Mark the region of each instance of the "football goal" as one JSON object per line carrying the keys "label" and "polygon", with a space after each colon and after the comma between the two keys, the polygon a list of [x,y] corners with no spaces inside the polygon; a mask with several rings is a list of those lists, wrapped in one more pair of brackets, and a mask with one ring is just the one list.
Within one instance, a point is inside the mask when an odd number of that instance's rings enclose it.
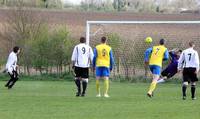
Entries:
{"label": "football goal", "polygon": [[[193,40],[196,44],[196,48],[199,53],[200,51],[200,21],[87,21],[86,26],[86,36],[87,44],[89,44],[93,47],[100,43],[100,38],[105,35],[108,39],[108,44],[112,47],[114,54],[115,58],[116,66],[114,70],[113,75],[117,77],[118,76],[126,78],[143,77],[147,77],[151,76],[147,72],[144,67],[144,51],[148,48],[159,43],[157,42],[162,38],[166,40],[166,47],[170,50],[174,48],[177,48],[182,50],[188,47],[188,42]],[[145,37],[152,37],[153,41],[151,44],[145,43]],[[163,68],[167,65],[170,61],[165,62]]]}

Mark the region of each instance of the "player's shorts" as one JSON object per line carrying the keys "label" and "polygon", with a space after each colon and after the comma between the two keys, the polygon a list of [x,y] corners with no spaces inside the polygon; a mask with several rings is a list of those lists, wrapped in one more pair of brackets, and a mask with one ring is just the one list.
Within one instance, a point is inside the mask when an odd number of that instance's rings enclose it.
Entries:
{"label": "player's shorts", "polygon": [[75,77],[88,78],[89,78],[89,68],[87,68],[75,67],[74,71],[76,75]]}
{"label": "player's shorts", "polygon": [[175,72],[171,71],[171,72],[167,69],[166,69],[162,71],[161,74],[163,77],[167,76],[165,77],[170,78],[174,76],[177,72],[176,70],[176,72],[174,71]]}
{"label": "player's shorts", "polygon": [[161,67],[156,65],[150,65],[149,67],[151,72],[153,73],[151,74],[160,75],[161,73]]}
{"label": "player's shorts", "polygon": [[109,77],[110,76],[110,72],[109,68],[105,67],[96,67],[96,76],[101,77]]}
{"label": "player's shorts", "polygon": [[183,81],[186,82],[193,82],[198,81],[197,74],[195,73],[196,69],[197,68],[184,68],[183,71]]}

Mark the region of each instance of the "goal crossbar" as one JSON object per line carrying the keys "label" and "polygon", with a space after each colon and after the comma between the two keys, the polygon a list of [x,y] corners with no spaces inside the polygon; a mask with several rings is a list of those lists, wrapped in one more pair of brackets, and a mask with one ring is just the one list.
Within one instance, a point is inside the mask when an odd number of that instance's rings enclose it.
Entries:
{"label": "goal crossbar", "polygon": [[90,25],[99,24],[200,24],[200,21],[87,21],[86,24],[86,43],[89,44],[90,38]]}

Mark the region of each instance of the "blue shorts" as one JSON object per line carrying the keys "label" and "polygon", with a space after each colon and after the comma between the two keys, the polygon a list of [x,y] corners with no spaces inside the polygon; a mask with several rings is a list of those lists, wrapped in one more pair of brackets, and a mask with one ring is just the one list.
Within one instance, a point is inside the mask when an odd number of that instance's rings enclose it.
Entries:
{"label": "blue shorts", "polygon": [[101,77],[106,77],[104,76],[109,77],[110,76],[110,72],[109,68],[105,67],[96,67],[96,76]]}
{"label": "blue shorts", "polygon": [[150,65],[149,67],[152,73],[152,74],[159,75],[161,74],[161,67],[156,65]]}

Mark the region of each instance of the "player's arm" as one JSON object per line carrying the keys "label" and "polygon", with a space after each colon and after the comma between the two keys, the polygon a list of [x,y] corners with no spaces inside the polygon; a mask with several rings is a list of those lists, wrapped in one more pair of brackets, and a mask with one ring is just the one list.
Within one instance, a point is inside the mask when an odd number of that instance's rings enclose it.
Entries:
{"label": "player's arm", "polygon": [[196,73],[199,72],[199,56],[197,52],[195,52],[195,59],[196,69]]}
{"label": "player's arm", "polygon": [[92,62],[93,68],[97,67],[96,66],[96,62],[97,54],[97,50],[98,49],[94,48],[94,54]]}
{"label": "player's arm", "polygon": [[175,55],[175,50],[173,49],[171,50],[169,50],[169,54],[172,59]]}
{"label": "player's arm", "polygon": [[167,51],[165,51],[163,60],[165,61],[169,59],[169,53],[167,49],[165,50]]}
{"label": "player's arm", "polygon": [[112,50],[111,49],[109,54],[110,56],[110,69],[112,72],[113,67],[115,63]]}
{"label": "player's arm", "polygon": [[146,49],[144,56],[144,62],[147,63],[149,62],[149,58],[151,54],[153,49],[151,48],[153,47]]}
{"label": "player's arm", "polygon": [[94,55],[92,48],[90,46],[90,52],[89,57],[91,65],[93,63],[93,59]]}
{"label": "player's arm", "polygon": [[184,60],[184,52],[182,52],[178,61],[178,67],[177,68],[179,72],[182,68]]}
{"label": "player's arm", "polygon": [[71,59],[72,64],[72,68],[74,68],[75,65],[77,52],[76,51],[77,48],[75,47],[73,50],[72,56]]}

